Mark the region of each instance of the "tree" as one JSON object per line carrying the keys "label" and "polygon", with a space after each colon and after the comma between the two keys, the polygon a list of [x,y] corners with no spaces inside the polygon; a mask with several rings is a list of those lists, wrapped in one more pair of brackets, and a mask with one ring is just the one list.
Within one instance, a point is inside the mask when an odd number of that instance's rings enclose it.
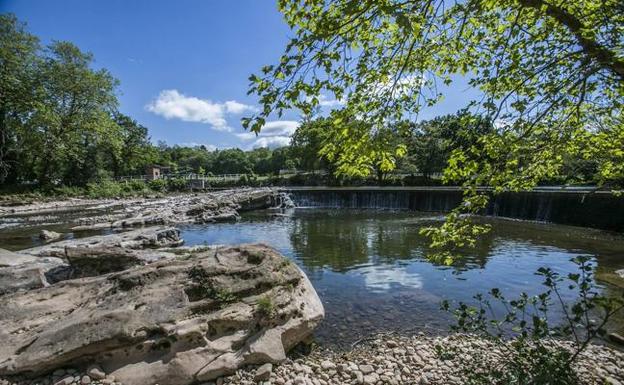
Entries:
{"label": "tree", "polygon": [[110,117],[118,103],[114,92],[118,82],[105,70],[94,70],[89,67],[93,59],[91,54],[85,53],[73,44],[66,42],[54,42],[49,47],[38,69],[37,89],[36,90],[38,102],[23,126],[23,135],[32,154],[32,167],[40,184],[45,185],[58,181],[66,182],[70,184],[84,184],[90,178],[96,175],[100,158],[96,155],[98,147],[105,141],[116,142],[115,147],[121,144],[120,128]]}
{"label": "tree", "polygon": [[114,148],[111,149],[112,167],[113,171],[116,176],[125,175],[129,175],[141,172],[145,165],[153,162],[155,155],[149,140],[147,128],[143,126],[128,116],[120,113],[115,113],[114,117],[115,123],[119,126],[122,140],[121,147],[116,154]]}
{"label": "tree", "polygon": [[[554,177],[560,172],[565,153],[598,158],[602,184],[617,188],[616,182],[624,177],[624,54],[624,38],[621,27],[624,23],[624,5],[618,0],[591,0],[572,2],[554,2],[547,0],[470,0],[459,2],[440,0],[280,0],[279,6],[294,34],[278,64],[263,67],[261,75],[251,75],[250,92],[257,94],[263,107],[258,114],[243,119],[243,126],[259,132],[269,114],[295,107],[308,114],[327,93],[346,102],[344,110],[370,124],[370,132],[375,133],[391,122],[417,115],[423,105],[434,105],[442,96],[436,86],[439,82],[449,84],[460,75],[482,93],[482,98],[466,105],[497,124],[497,130],[481,137],[474,147],[453,150],[445,180],[463,183],[467,200],[438,232],[431,230],[435,245],[445,247],[472,244],[471,238],[484,230],[470,227],[460,212],[476,212],[487,203],[488,197],[478,189],[478,185],[491,186],[494,192],[530,189],[541,180]],[[344,135],[353,138],[339,143],[345,162],[339,172],[355,174],[373,162],[372,152],[382,151],[390,157],[397,148],[358,148],[358,128],[347,127]]]}
{"label": "tree", "polygon": [[489,134],[495,131],[491,122],[484,118],[473,114],[465,109],[457,113],[442,116],[415,124],[411,124],[407,122],[401,123],[411,125],[408,129],[410,133],[406,140],[408,160],[425,178],[429,178],[433,173],[441,173],[447,166],[452,150],[457,149],[467,150],[478,144],[478,140],[484,135]]}
{"label": "tree", "polygon": [[18,177],[17,169],[19,165],[18,158],[23,147],[19,140],[17,129],[27,117],[35,102],[33,82],[38,59],[37,54],[39,47],[39,39],[25,31],[25,25],[17,20],[14,15],[4,14],[0,16],[0,185],[6,181],[15,182]]}

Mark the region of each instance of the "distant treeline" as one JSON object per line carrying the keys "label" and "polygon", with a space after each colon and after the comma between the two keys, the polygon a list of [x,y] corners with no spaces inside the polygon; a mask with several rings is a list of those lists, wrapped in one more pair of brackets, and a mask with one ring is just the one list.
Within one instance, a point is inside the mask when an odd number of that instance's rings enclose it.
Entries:
{"label": "distant treeline", "polygon": [[[495,129],[492,123],[465,111],[418,123],[400,122],[379,132],[388,136],[375,141],[394,149],[399,144],[404,153],[391,160],[381,158],[372,160],[374,170],[347,178],[340,176],[339,154],[328,151],[326,145],[334,140],[336,131],[345,125],[366,126],[366,122],[329,116],[307,116],[294,134],[290,146],[274,149],[262,148],[246,151],[239,149],[209,150],[203,146],[193,147],[171,146],[164,143],[152,144],[146,127],[118,111],[117,87],[119,83],[106,69],[93,69],[93,56],[82,51],[70,42],[57,41],[43,47],[38,38],[26,31],[25,25],[11,15],[0,15],[0,184],[4,187],[26,185],[35,188],[70,186],[84,187],[91,183],[121,176],[142,175],[147,165],[156,164],[170,168],[172,173],[225,174],[248,174],[247,178],[236,183],[261,184],[279,183],[314,184],[429,184],[432,176],[443,171],[453,149],[472,146],[478,137]],[[561,180],[543,182],[560,183],[592,183],[596,166],[590,161],[568,159]],[[267,177],[279,175],[280,170],[299,170],[301,175],[288,180]],[[400,180],[389,178],[388,161],[393,161],[394,174],[408,175]]]}

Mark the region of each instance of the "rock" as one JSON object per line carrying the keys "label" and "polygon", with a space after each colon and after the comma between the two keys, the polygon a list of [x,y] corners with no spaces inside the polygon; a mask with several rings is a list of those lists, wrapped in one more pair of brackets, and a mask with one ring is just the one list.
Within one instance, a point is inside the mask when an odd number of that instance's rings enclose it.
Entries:
{"label": "rock", "polygon": [[608,337],[611,341],[621,345],[624,345],[624,337],[617,333],[610,333],[609,332]]}
{"label": "rock", "polygon": [[73,278],[93,276],[101,275],[113,272],[125,270],[133,266],[150,263],[162,259],[175,258],[177,255],[157,250],[138,250],[130,249],[118,246],[96,246],[92,247],[80,246],[66,246],[65,251],[65,258],[73,269]]}
{"label": "rock", "polygon": [[17,256],[15,262],[20,263],[7,266],[0,267],[0,295],[20,291],[36,289],[42,288],[54,282],[55,275],[68,268],[68,265],[58,258],[38,258],[26,255],[13,254]]}
{"label": "rock", "polygon": [[88,369],[87,374],[93,379],[97,380],[101,380],[106,378],[106,374],[100,369],[102,368],[96,367],[95,366]]}
{"label": "rock", "polygon": [[56,242],[48,245],[22,250],[18,253],[41,257],[54,257],[67,259],[66,250],[68,249],[100,248],[121,247],[131,249],[141,249],[163,247],[175,247],[183,244],[183,240],[180,239],[179,230],[173,227],[149,227],[136,230],[113,234],[73,239]]}
{"label": "rock", "polygon": [[53,241],[58,239],[62,237],[62,234],[52,231],[45,230],[41,230],[40,235],[39,233],[39,238],[47,242]]}
{"label": "rock", "polygon": [[372,373],[364,375],[363,379],[363,383],[369,385],[375,385],[380,379],[378,374],[376,373]]}
{"label": "rock", "polygon": [[53,384],[56,385],[71,385],[74,381],[74,377],[72,376],[68,376],[64,378]]}
{"label": "rock", "polygon": [[272,364],[270,363],[266,363],[258,368],[255,373],[254,380],[257,382],[268,380],[270,378],[272,371]]}
{"label": "rock", "polygon": [[621,270],[617,270],[616,269],[615,274],[624,279],[624,269],[619,269]]}
{"label": "rock", "polygon": [[35,262],[39,259],[31,255],[23,254],[3,249],[0,249],[0,267],[13,266],[21,265],[25,263]]}
{"label": "rock", "polygon": [[[323,307],[314,289],[305,275],[295,264],[289,263],[273,249],[263,245],[242,245],[244,246],[198,252],[190,258],[163,260],[102,276],[68,280],[33,291],[11,293],[0,297],[0,308],[4,310],[0,322],[0,378],[25,373],[33,375],[42,374],[61,367],[97,362],[103,370],[124,385],[155,384],[181,385],[212,380],[235,371],[245,365],[283,362],[287,351],[310,334],[324,316]],[[270,313],[260,302],[272,304]]]}
{"label": "rock", "polygon": [[325,360],[321,362],[320,365],[323,370],[331,370],[336,369],[336,365],[330,361],[329,360]]}
{"label": "rock", "polygon": [[370,365],[366,364],[367,365],[359,365],[359,370],[365,375],[374,372],[374,368]]}
{"label": "rock", "polygon": [[91,378],[89,376],[85,375],[86,376],[82,376],[81,380],[80,378],[80,382],[82,385],[86,385],[91,383]]}

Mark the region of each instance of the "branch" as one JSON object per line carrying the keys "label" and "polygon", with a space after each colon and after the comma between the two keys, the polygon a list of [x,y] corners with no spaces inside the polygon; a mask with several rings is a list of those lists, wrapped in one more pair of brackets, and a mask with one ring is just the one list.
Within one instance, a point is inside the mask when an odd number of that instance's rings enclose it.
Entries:
{"label": "branch", "polygon": [[544,9],[547,15],[553,18],[568,29],[572,33],[583,50],[589,57],[595,60],[604,68],[612,72],[620,78],[620,81],[624,82],[624,59],[617,56],[615,52],[603,46],[597,41],[583,34],[583,30],[586,28],[576,16],[559,6],[553,5],[548,3],[544,0],[518,0],[522,6],[533,8],[539,12]]}

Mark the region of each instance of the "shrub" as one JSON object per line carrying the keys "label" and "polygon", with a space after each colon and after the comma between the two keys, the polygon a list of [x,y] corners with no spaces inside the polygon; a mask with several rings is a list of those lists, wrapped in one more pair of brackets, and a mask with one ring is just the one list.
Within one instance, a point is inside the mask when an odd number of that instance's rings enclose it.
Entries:
{"label": "shrub", "polygon": [[187,189],[188,187],[188,181],[184,179],[180,178],[172,178],[174,179],[170,179],[166,180],[166,186],[168,191],[183,191]]}
{"label": "shrub", "polygon": [[150,189],[157,192],[165,192],[167,189],[167,181],[163,179],[153,179],[155,180],[150,180],[147,184]]}
{"label": "shrub", "polygon": [[96,182],[88,183],[86,187],[86,192],[88,197],[95,198],[106,198],[119,197],[123,195],[123,187],[121,183],[110,180],[103,180]]}
{"label": "shrub", "polygon": [[[576,384],[578,380],[573,365],[579,356],[593,340],[605,334],[605,324],[624,308],[624,297],[606,297],[599,294],[593,278],[593,267],[587,257],[579,256],[571,260],[578,266],[578,273],[570,273],[565,278],[549,268],[540,268],[536,274],[544,277],[545,292],[532,297],[523,292],[516,300],[507,300],[498,288],[491,289],[487,296],[476,295],[477,306],[470,306],[460,302],[458,307],[452,311],[458,322],[452,329],[481,337],[492,343],[498,350],[503,352],[503,361],[493,362],[483,355],[464,360],[463,365],[468,384],[516,384],[520,385],[539,384]],[[579,300],[570,306],[562,298],[561,288],[565,281],[569,290],[577,291]],[[563,313],[564,321],[551,326],[549,319],[550,307],[553,303],[557,305]],[[501,318],[496,317],[495,303],[507,313]],[[442,305],[442,309],[449,310],[449,304],[446,300]],[[567,347],[560,342],[564,340],[568,341]],[[450,354],[447,349],[443,354]]]}

